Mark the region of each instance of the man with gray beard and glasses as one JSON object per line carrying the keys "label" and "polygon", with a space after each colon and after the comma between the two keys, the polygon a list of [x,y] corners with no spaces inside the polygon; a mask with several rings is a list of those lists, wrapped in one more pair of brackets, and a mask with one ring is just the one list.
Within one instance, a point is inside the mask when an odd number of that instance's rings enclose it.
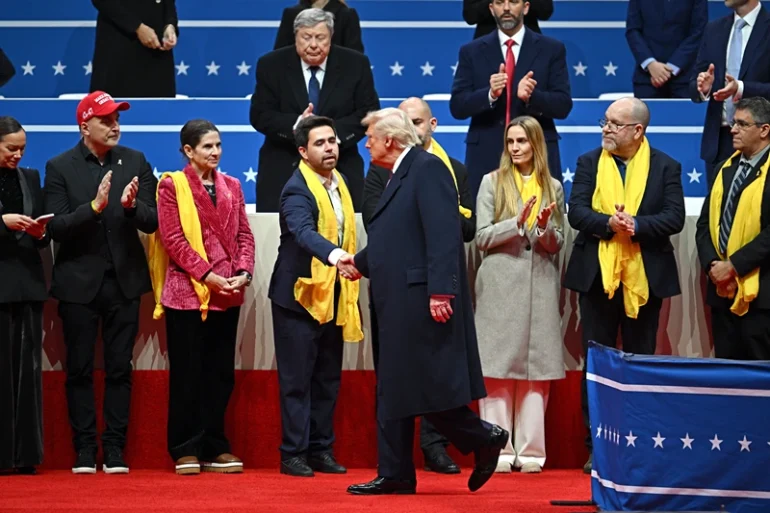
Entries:
{"label": "man with gray beard and glasses", "polygon": [[[614,348],[620,330],[623,351],[638,354],[654,354],[662,299],[680,294],[678,270],[670,238],[684,228],[685,212],[680,163],[650,145],[645,134],[651,117],[645,102],[635,98],[624,98],[611,104],[600,123],[602,130],[602,145],[578,158],[569,204],[568,217],[570,225],[578,231],[563,283],[565,288],[578,292],[584,359],[589,340]],[[586,439],[587,449],[592,450],[584,368],[582,388],[582,408],[588,433]],[[592,471],[592,457],[583,468],[587,474]]]}

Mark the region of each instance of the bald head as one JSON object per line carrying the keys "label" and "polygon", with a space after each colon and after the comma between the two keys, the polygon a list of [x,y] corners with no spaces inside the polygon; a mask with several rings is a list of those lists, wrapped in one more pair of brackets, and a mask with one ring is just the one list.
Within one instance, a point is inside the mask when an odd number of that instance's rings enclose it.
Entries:
{"label": "bald head", "polygon": [[414,125],[420,140],[420,144],[425,150],[430,147],[432,139],[432,135],[437,125],[437,120],[433,117],[431,109],[428,103],[421,98],[415,97],[410,97],[405,100],[399,105],[398,109],[405,112]]}
{"label": "bald head", "polygon": [[624,123],[628,123],[641,124],[645,130],[649,126],[650,118],[650,113],[646,104],[640,99],[632,97],[628,97],[617,100],[610,106],[610,110],[612,110],[620,116]]}

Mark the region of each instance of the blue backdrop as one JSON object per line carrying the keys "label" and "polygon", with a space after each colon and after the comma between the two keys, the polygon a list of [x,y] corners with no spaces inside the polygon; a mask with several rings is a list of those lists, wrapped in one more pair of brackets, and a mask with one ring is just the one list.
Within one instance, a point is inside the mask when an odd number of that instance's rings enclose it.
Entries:
{"label": "blue backdrop", "polygon": [[[363,26],[363,38],[367,54],[371,60],[378,94],[384,98],[449,92],[459,47],[472,38],[473,31],[461,18],[461,0],[352,0],[350,4],[358,10]],[[282,9],[295,0],[178,0],[177,5],[180,22],[180,39],[176,51],[178,92],[192,97],[243,97],[253,91],[256,59],[272,48]],[[3,11],[0,21],[0,45],[16,65],[18,76],[0,91],[5,97],[54,97],[63,93],[87,92],[89,65],[93,52],[96,12],[89,1],[28,0]],[[579,98],[596,98],[600,93],[629,91],[634,64],[624,36],[627,1],[556,0],[553,18],[542,24],[544,33],[566,42],[573,96]],[[727,12],[721,0],[709,3],[711,19]]]}
{"label": "blue backdrop", "polygon": [[[258,154],[263,138],[250,126],[248,121],[249,101],[245,99],[191,100],[149,100],[131,100],[132,108],[121,116],[123,134],[121,143],[145,152],[149,161],[159,172],[179,169],[183,164],[179,151],[179,131],[185,122],[193,118],[206,118],[217,124],[222,132],[224,151],[221,166],[222,170],[241,179],[247,203],[255,202],[255,182]],[[682,180],[686,197],[704,197],[707,190],[702,161],[698,158],[705,107],[685,100],[661,100],[649,102],[652,120],[649,135],[651,144],[682,162]],[[76,101],[52,99],[30,100],[0,100],[0,113],[14,116],[22,122],[28,133],[28,149],[21,165],[38,168],[43,173],[46,160],[72,146],[78,141],[77,125],[75,119]],[[577,100],[569,119],[558,123],[557,127],[562,137],[560,145],[562,157],[565,191],[569,193],[577,156],[601,144],[599,122],[610,102],[595,100]],[[434,113],[439,120],[438,131],[435,136],[453,157],[463,161],[465,154],[464,140],[468,125],[451,118],[446,101],[431,101]],[[368,168],[368,152],[361,141],[360,150]],[[397,106],[397,101],[384,101],[382,106]]]}

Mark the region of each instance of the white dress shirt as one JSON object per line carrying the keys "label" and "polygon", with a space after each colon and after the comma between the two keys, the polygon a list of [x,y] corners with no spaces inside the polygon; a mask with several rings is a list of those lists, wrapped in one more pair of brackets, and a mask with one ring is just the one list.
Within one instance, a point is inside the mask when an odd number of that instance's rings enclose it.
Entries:
{"label": "white dress shirt", "polygon": [[[518,62],[522,44],[526,28],[523,24],[519,31],[511,37],[510,37],[500,30],[498,28],[498,37],[503,59],[503,63],[505,63],[508,48],[507,43],[508,40],[512,40],[516,43],[512,46],[512,50],[514,57],[514,62]],[[490,89],[489,94],[489,100],[491,105],[495,103],[498,99],[493,98]]]}
{"label": "white dress shirt", "polygon": [[[334,211],[337,222],[338,240],[337,245],[341,246],[344,234],[344,213],[338,179],[336,174],[332,173],[331,177],[328,179],[319,174],[316,175],[328,194]],[[338,247],[333,250],[328,257],[328,262],[335,267],[339,260],[346,252],[342,249]]]}
{"label": "white dress shirt", "polygon": [[[323,81],[325,77],[325,69],[327,64],[328,58],[319,65],[315,76],[319,83],[319,93],[323,85]],[[306,88],[309,92],[309,82],[312,76],[310,69],[311,65],[307,64],[305,61],[301,60],[301,66],[303,71],[303,75]],[[299,115],[292,128],[295,129],[302,118],[302,114]],[[316,114],[317,105],[314,105],[314,114]]]}
{"label": "white dress shirt", "polygon": [[[744,53],[756,22],[762,5],[758,3],[757,7],[747,14],[743,19],[746,23],[741,30],[742,39],[741,58],[743,62]],[[742,98],[744,90],[744,82],[735,77],[738,84],[738,89],[732,100],[729,98],[725,100],[725,104],[728,101],[737,101]],[[728,38],[728,44],[726,50],[726,56],[730,55],[733,34],[735,29],[735,23],[740,17],[736,12],[734,15],[734,22]],[[723,105],[722,122],[722,126],[727,126],[727,107]],[[714,88],[718,84],[714,84],[711,91],[706,95],[701,94],[701,98],[705,101],[709,99]],[[723,85],[716,88],[721,89]],[[727,66],[727,60],[724,65]]]}
{"label": "white dress shirt", "polygon": [[[327,58],[317,67],[319,68],[316,72],[316,77],[319,83],[319,91],[323,86],[323,82],[325,75],[325,70],[327,63]],[[309,91],[309,82],[311,78],[312,74],[310,70],[311,65],[302,60],[301,59],[301,64],[303,72],[306,87]]]}
{"label": "white dress shirt", "polygon": [[413,148],[411,146],[404,149],[395,162],[393,168],[391,172],[391,176],[395,175],[396,172],[398,168],[408,152]]}

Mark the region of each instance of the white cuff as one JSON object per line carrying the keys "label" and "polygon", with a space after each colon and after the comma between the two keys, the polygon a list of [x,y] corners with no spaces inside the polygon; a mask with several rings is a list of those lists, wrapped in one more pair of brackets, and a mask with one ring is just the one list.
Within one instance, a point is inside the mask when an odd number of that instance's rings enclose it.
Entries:
{"label": "white cuff", "polygon": [[339,261],[343,256],[347,255],[347,252],[340,248],[336,248],[328,255],[328,261],[332,266],[336,266]]}
{"label": "white cuff", "polygon": [[295,123],[292,128],[292,131],[296,130],[296,128],[299,123],[302,119],[302,115],[299,115]]}
{"label": "white cuff", "polygon": [[736,102],[742,99],[744,92],[744,82],[741,80],[737,80],[738,86],[738,90],[732,99]]}
{"label": "white cuff", "polygon": [[494,105],[496,102],[498,98],[494,98],[492,95],[492,90],[490,89],[488,93],[488,98],[490,106]]}
{"label": "white cuff", "polygon": [[536,234],[538,237],[542,237],[546,233],[546,229],[542,229],[539,225],[536,228]]}

